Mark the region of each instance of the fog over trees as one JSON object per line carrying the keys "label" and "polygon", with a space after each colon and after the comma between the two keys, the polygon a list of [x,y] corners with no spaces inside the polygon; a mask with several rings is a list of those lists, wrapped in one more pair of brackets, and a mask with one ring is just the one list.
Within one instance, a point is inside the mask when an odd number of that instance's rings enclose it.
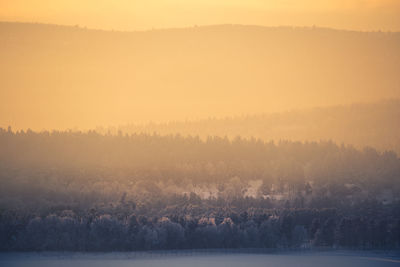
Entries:
{"label": "fog over trees", "polygon": [[400,249],[400,74],[400,32],[362,32],[313,27],[269,27],[234,25],[219,25],[131,32],[95,30],[80,27],[26,23],[0,22],[0,251],[123,251],[210,248],[315,248]]}
{"label": "fog over trees", "polygon": [[232,139],[238,135],[248,138],[259,138],[265,141],[273,140],[277,142],[281,140],[306,141],[332,140],[337,143],[351,144],[360,149],[366,146],[373,147],[381,151],[393,150],[400,154],[400,100],[393,99],[369,103],[360,103],[356,104],[293,110],[292,111],[220,118],[211,118],[204,120],[182,121],[175,121],[164,123],[130,124],[111,127],[97,127],[97,131],[104,134],[109,133],[116,134],[120,131],[131,134],[138,132],[151,134],[156,133],[163,135],[177,134],[188,135],[198,135],[205,140],[209,135],[216,136],[226,136]]}
{"label": "fog over trees", "polygon": [[95,132],[57,131],[50,132],[16,131],[10,129],[0,129],[0,250],[36,250],[103,251],[190,248],[286,248],[329,247],[383,249],[400,247],[400,158],[392,151],[378,151],[370,147],[360,149],[327,141],[315,142],[294,142],[290,141],[268,142],[252,138],[247,139],[238,137],[231,140],[225,137],[211,136],[203,140],[195,136],[144,134],[100,134]]}

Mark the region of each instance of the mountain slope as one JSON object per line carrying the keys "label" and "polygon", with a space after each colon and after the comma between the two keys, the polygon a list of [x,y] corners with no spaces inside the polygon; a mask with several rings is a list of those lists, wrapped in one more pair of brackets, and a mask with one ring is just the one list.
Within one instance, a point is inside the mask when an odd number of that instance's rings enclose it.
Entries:
{"label": "mountain slope", "polygon": [[161,124],[133,124],[122,126],[118,128],[98,129],[99,132],[115,131],[120,130],[124,133],[135,133],[139,132],[150,133],[156,132],[163,135],[173,134],[190,135],[198,135],[203,138],[210,136],[227,136],[231,138],[238,136],[248,138],[255,137],[266,141],[273,140],[311,141],[330,140],[338,143],[351,144],[359,148],[370,146],[383,150],[394,150],[400,154],[400,100],[390,100],[366,104],[357,104],[298,110],[288,112],[265,114],[219,119],[213,119],[194,121],[173,122]]}
{"label": "mountain slope", "polygon": [[91,30],[75,27],[14,23],[0,23],[0,72],[2,84],[0,94],[0,125],[5,126],[9,124],[18,128],[52,128],[89,127],[152,120],[156,121],[226,116],[348,103],[396,97],[400,97],[400,75],[400,33],[356,32],[316,28],[293,28],[287,27],[273,28],[252,26],[226,25],[140,32],[118,32]]}

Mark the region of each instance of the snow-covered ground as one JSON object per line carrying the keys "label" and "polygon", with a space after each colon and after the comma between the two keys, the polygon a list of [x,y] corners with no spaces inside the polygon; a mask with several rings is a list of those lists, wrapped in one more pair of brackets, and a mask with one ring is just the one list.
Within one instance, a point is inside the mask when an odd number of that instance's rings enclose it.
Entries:
{"label": "snow-covered ground", "polygon": [[40,253],[0,253],[0,267],[47,267],[51,266],[60,267],[76,267],[85,266],[89,267],[93,266],[100,267],[106,266],[115,267],[133,266],[138,267],[151,267],[155,266],[170,267],[190,266],[195,267],[199,266],[216,267],[299,267],[358,267],[371,267],[400,266],[400,255],[395,253],[390,254],[384,253],[346,252],[316,252],[256,254],[215,252],[210,253],[198,252],[173,252],[152,253]]}

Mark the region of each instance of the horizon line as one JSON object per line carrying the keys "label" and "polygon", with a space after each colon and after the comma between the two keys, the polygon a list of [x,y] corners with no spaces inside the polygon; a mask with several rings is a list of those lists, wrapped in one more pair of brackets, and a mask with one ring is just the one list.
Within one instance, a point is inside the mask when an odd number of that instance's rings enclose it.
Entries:
{"label": "horizon line", "polygon": [[95,28],[89,27],[84,25],[76,24],[62,24],[41,22],[27,21],[21,21],[1,20],[0,18],[0,24],[6,23],[11,24],[24,24],[28,25],[49,26],[72,28],[76,28],[84,30],[95,31],[109,32],[118,33],[146,33],[156,31],[181,30],[194,29],[199,28],[222,27],[251,27],[256,28],[279,29],[291,29],[295,30],[302,29],[306,29],[311,30],[315,29],[320,30],[327,30],[348,32],[361,33],[387,33],[396,34],[400,33],[400,30],[384,30],[380,29],[374,30],[361,30],[341,28],[330,27],[324,26],[319,26],[316,24],[299,26],[301,25],[267,25],[251,24],[229,23],[211,24],[207,24],[177,27],[165,27],[167,28],[159,27],[160,28],[154,27],[148,29],[128,30],[117,29]]}

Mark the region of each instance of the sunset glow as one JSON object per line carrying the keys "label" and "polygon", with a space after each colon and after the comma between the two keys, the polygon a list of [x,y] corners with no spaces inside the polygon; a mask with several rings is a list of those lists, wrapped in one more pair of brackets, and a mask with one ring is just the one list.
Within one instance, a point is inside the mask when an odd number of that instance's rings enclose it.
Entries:
{"label": "sunset glow", "polygon": [[400,2],[396,0],[307,0],[299,1],[295,0],[279,1],[247,0],[190,0],[186,1],[180,0],[153,0],[139,1],[121,0],[109,1],[87,0],[83,1],[77,0],[0,0],[0,20],[51,23],[73,25],[77,24],[93,28],[127,30],[139,30],[155,28],[186,27],[196,25],[224,24],[228,23],[237,24],[250,24],[270,26],[288,25],[295,26],[310,26],[314,25],[335,28],[359,30],[389,30],[393,31],[400,30]]}
{"label": "sunset glow", "polygon": [[0,266],[63,266],[67,267],[146,266],[176,267],[180,266],[235,267],[275,266],[288,267],[388,267],[400,261],[400,0],[75,0],[0,0]]}

